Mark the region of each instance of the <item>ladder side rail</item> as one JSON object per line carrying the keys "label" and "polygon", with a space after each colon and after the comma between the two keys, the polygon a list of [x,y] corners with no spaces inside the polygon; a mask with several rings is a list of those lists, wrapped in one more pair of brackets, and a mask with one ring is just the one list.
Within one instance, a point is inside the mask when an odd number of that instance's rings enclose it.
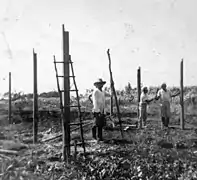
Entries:
{"label": "ladder side rail", "polygon": [[54,55],[54,64],[56,76],[57,84],[57,86],[60,98],[60,104],[61,116],[62,122],[64,118],[63,106],[62,99],[62,94],[60,88],[58,76],[58,73],[56,63],[56,59]]}
{"label": "ladder side rail", "polygon": [[[78,106],[79,116],[80,124],[81,138],[82,144],[84,151],[85,154],[85,145],[83,133],[82,118],[80,104],[78,91],[76,91],[77,100]],[[71,67],[71,71],[73,76],[73,82],[76,90],[77,90],[77,86],[74,76],[75,78],[74,73],[74,69],[72,63],[71,64],[70,62]],[[69,61],[71,62],[71,56],[69,56]]]}

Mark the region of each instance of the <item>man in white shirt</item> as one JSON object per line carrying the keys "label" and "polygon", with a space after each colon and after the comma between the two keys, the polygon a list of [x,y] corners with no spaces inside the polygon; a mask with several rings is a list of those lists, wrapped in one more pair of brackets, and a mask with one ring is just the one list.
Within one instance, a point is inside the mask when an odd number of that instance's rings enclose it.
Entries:
{"label": "man in white shirt", "polygon": [[154,100],[154,98],[150,99],[148,93],[148,89],[147,87],[143,87],[142,92],[140,97],[139,110],[139,117],[142,122],[143,122],[143,126],[146,127],[147,113],[147,104]]}
{"label": "man in white shirt", "polygon": [[161,85],[161,89],[159,90],[155,99],[157,100],[160,99],[161,115],[162,124],[164,127],[168,127],[170,119],[171,114],[170,109],[170,104],[172,97],[175,97],[180,94],[180,90],[177,94],[173,95],[171,93],[168,89],[167,91],[167,87],[166,83],[164,83]]}
{"label": "man in white shirt", "polygon": [[[100,79],[98,79],[94,84],[95,88],[93,92],[89,97],[89,99],[92,103],[93,101],[93,110],[92,110],[94,117],[94,123],[92,129],[92,134],[93,138],[98,140],[99,141],[103,141],[103,137],[102,134],[103,128],[105,124],[105,94],[102,89],[104,85],[107,82]],[[92,100],[91,100],[90,96],[91,97],[92,95]]]}

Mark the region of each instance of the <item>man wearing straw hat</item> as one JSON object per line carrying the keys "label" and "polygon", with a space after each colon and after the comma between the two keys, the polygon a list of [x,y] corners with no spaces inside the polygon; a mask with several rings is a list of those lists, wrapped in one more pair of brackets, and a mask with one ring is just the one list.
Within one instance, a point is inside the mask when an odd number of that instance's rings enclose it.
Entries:
{"label": "man wearing straw hat", "polygon": [[[105,114],[105,94],[102,89],[106,81],[103,81],[100,77],[94,84],[95,88],[93,92],[89,97],[90,100],[93,104],[93,109],[94,121],[92,129],[92,134],[93,138],[98,140],[99,141],[103,141],[103,137],[102,133],[105,122],[105,117],[104,112]],[[91,101],[91,97],[90,99],[91,95],[92,96],[92,100]]]}
{"label": "man wearing straw hat", "polygon": [[156,100],[160,99],[161,112],[162,128],[164,127],[168,128],[169,123],[171,114],[170,109],[170,104],[172,97],[175,97],[179,95],[180,94],[180,90],[177,94],[172,95],[170,91],[166,89],[168,88],[167,87],[166,83],[162,83],[161,88],[158,92],[156,97],[155,98]]}

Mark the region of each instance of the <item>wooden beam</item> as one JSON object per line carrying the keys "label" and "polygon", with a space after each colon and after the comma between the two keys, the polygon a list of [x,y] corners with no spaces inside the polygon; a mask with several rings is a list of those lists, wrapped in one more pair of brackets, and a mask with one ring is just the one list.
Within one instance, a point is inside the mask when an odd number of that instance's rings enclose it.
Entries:
{"label": "wooden beam", "polygon": [[12,124],[12,117],[11,116],[12,112],[12,108],[10,107],[12,107],[12,103],[11,98],[12,100],[11,93],[11,72],[9,72],[9,103],[8,116],[9,124]]}
{"label": "wooden beam", "polygon": [[34,51],[33,49],[33,143],[37,143],[38,138],[37,140],[38,126],[38,101],[37,86],[37,55]]}
{"label": "wooden beam", "polygon": [[184,92],[183,77],[183,60],[182,58],[180,65],[180,90],[181,88],[180,98],[181,112],[180,117],[181,115],[180,120],[180,124],[182,131],[185,127],[183,126],[185,126],[184,117]]}
{"label": "wooden beam", "polygon": [[[42,141],[40,142],[46,142],[50,141],[63,137],[63,134],[59,134],[61,135],[58,135],[54,137],[49,138]],[[93,124],[92,120],[88,122],[87,123],[82,125],[82,127],[87,127],[85,126],[92,125]],[[76,130],[80,129],[80,126],[76,127],[70,130],[70,132],[76,131]]]}
{"label": "wooden beam", "polygon": [[69,75],[70,77],[69,59],[69,32],[65,31],[64,26],[65,25],[62,25],[63,41],[63,59],[64,63],[63,64],[63,70],[64,78],[63,83],[64,91],[63,95],[64,99],[63,101],[64,107],[64,115],[65,119],[64,119],[62,124],[63,136],[63,160],[68,162],[70,154],[70,125],[69,127],[70,121],[70,83]]}
{"label": "wooden beam", "polygon": [[112,83],[112,79],[110,76],[110,92],[111,90],[110,97],[110,114],[112,117],[113,113],[113,89],[112,85],[113,81]]}
{"label": "wooden beam", "polygon": [[108,49],[107,52],[108,57],[109,61],[109,69],[110,75],[111,85],[113,92],[113,93],[115,100],[117,112],[119,122],[120,126],[120,130],[122,138],[124,138],[124,136],[122,128],[122,124],[120,111],[117,97],[116,92],[114,85],[113,77],[111,67],[111,62],[110,49]]}
{"label": "wooden beam", "polygon": [[0,149],[0,154],[14,155],[18,155],[19,153],[16,151],[10,150]]}
{"label": "wooden beam", "polygon": [[140,125],[139,123],[139,128],[142,128],[142,122],[139,118],[139,107],[141,92],[141,69],[140,66],[137,70],[137,88],[138,96],[137,94],[138,100],[138,117],[139,121]]}

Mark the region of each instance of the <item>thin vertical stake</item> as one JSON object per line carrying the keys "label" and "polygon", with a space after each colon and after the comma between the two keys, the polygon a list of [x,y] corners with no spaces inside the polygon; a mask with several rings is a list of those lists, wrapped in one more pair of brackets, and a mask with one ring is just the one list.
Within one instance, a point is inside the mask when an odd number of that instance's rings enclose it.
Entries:
{"label": "thin vertical stake", "polygon": [[110,97],[110,114],[112,117],[113,113],[113,86],[112,88],[113,84],[112,86],[113,81],[112,83],[112,78],[110,78],[110,92],[111,90]]}
{"label": "thin vertical stake", "polygon": [[142,128],[142,121],[143,120],[139,119],[139,105],[140,101],[141,89],[141,68],[139,67],[137,71],[137,85],[138,99],[138,119],[140,123],[139,126],[139,128]]}
{"label": "thin vertical stake", "polygon": [[9,72],[9,105],[8,116],[9,124],[12,124],[12,120],[11,113],[12,115],[11,101],[11,72]]}
{"label": "thin vertical stake", "polygon": [[184,92],[183,77],[183,59],[181,60],[180,69],[180,87],[181,91],[180,98],[181,112],[180,123],[182,131],[183,130],[185,125],[184,118]]}

